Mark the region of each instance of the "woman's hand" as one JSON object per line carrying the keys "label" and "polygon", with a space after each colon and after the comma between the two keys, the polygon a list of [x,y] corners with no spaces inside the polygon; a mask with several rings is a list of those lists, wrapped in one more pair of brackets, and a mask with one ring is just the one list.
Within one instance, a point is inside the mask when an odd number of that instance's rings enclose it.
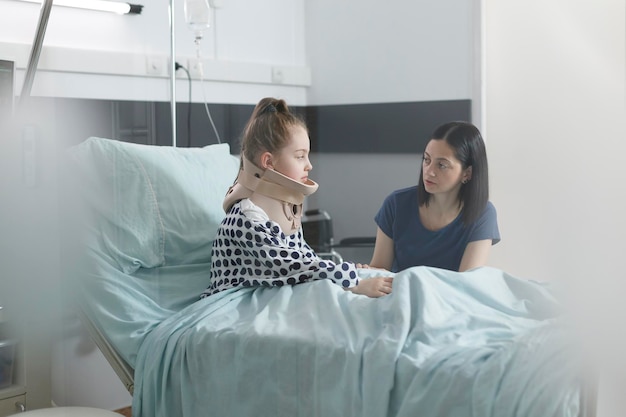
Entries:
{"label": "woman's hand", "polygon": [[376,278],[361,279],[358,285],[349,289],[352,292],[356,294],[365,295],[372,298],[377,298],[391,293],[392,289],[393,277],[374,277]]}

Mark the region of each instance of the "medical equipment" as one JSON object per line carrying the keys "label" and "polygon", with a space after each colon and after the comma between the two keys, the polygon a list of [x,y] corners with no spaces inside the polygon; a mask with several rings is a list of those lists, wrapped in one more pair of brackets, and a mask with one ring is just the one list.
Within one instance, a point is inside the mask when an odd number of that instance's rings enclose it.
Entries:
{"label": "medical equipment", "polygon": [[318,184],[309,178],[304,182],[300,182],[288,177],[273,169],[261,169],[242,155],[242,165],[234,185],[230,187],[224,200],[223,207],[226,212],[237,202],[245,198],[249,198],[254,193],[271,198],[270,202],[265,208],[267,215],[283,227],[283,232],[289,235],[297,232],[301,225],[301,221],[304,199],[318,190]]}
{"label": "medical equipment", "polygon": [[[334,238],[333,222],[331,216],[327,211],[319,209],[309,209],[305,213],[302,219],[303,232],[307,242],[318,255],[323,258],[332,260],[338,263],[343,262],[344,257],[340,254],[341,249],[368,249],[373,250],[375,243],[375,237],[371,236],[359,237],[351,237],[343,238],[337,243]],[[366,258],[371,260],[371,254]]]}
{"label": "medical equipment", "polygon": [[343,257],[334,248],[334,238],[332,220],[331,216],[326,211],[317,209],[306,210],[302,223],[303,233],[308,244],[320,257],[331,260],[336,263],[343,263]]}
{"label": "medical equipment", "polygon": [[208,0],[184,0],[184,6],[185,20],[190,30],[194,32],[196,49],[196,63],[197,69],[200,75],[200,81],[205,111],[208,117],[217,140],[217,143],[221,143],[221,139],[209,110],[204,88],[204,68],[202,59],[200,43],[203,38],[205,30],[210,27],[211,19],[211,9]]}
{"label": "medical equipment", "polygon": [[[212,239],[224,215],[222,201],[240,167],[226,144],[193,149],[138,145],[93,137],[68,151],[71,172],[85,204],[85,213],[89,220],[84,257],[71,275],[75,298],[96,339],[104,338],[116,355],[106,355],[114,364],[121,358],[131,380],[134,416],[251,415],[407,416],[422,413],[443,416],[536,416],[589,417],[595,414],[595,385],[585,381],[585,363],[560,316],[558,299],[548,286],[514,277],[491,267],[462,273],[418,266],[395,274],[393,294],[377,299],[353,294],[326,280],[277,288],[243,288],[224,291],[200,300],[199,295],[208,285]],[[390,273],[359,269],[362,280]]]}
{"label": "medical equipment", "polygon": [[[184,9],[185,19],[188,26],[194,33],[195,37],[195,42],[198,48],[203,36],[205,30],[210,27],[210,21],[211,15],[208,0],[184,0]],[[199,55],[199,48],[198,50],[198,57]]]}

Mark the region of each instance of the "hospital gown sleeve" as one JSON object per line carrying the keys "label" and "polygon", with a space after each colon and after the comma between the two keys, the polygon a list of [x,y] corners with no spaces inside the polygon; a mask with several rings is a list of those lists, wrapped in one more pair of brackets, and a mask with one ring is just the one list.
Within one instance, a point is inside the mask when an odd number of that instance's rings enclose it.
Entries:
{"label": "hospital gown sleeve", "polygon": [[302,237],[301,229],[295,236],[285,236],[278,225],[272,221],[258,222],[241,217],[224,225],[218,232],[212,254],[213,260],[211,274],[211,294],[231,287],[272,286],[294,285],[315,280],[328,279],[345,288],[355,287],[359,281],[355,265],[347,262],[337,263],[319,258]]}

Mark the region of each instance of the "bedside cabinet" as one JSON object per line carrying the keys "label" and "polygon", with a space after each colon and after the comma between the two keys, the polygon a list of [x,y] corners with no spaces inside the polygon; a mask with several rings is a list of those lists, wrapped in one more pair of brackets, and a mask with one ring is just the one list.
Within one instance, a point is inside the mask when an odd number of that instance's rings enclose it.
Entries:
{"label": "bedside cabinet", "polygon": [[13,336],[15,333],[10,330],[8,321],[5,320],[3,308],[4,307],[0,306],[0,417],[11,415],[22,412],[26,410],[26,386],[23,384],[24,378],[21,366],[22,361],[20,351],[20,345]]}
{"label": "bedside cabinet", "polygon": [[[25,407],[26,399],[25,390],[15,389],[9,389],[5,390],[0,390],[0,417],[3,417],[23,412],[25,411]],[[24,393],[16,395],[11,394],[22,391]]]}

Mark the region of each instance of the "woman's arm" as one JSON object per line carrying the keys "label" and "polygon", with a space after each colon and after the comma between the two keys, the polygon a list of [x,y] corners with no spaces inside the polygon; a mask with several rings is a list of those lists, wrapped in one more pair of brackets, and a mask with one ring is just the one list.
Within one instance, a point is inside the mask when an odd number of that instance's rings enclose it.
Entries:
{"label": "woman's arm", "polygon": [[391,270],[394,257],[394,249],[393,240],[389,237],[379,228],[377,228],[376,240],[373,255],[369,265],[372,268],[377,268]]}
{"label": "woman's arm", "polygon": [[475,241],[468,243],[464,252],[459,268],[459,272],[467,271],[467,270],[486,265],[490,252],[492,244],[492,239],[485,239],[483,240]]}

